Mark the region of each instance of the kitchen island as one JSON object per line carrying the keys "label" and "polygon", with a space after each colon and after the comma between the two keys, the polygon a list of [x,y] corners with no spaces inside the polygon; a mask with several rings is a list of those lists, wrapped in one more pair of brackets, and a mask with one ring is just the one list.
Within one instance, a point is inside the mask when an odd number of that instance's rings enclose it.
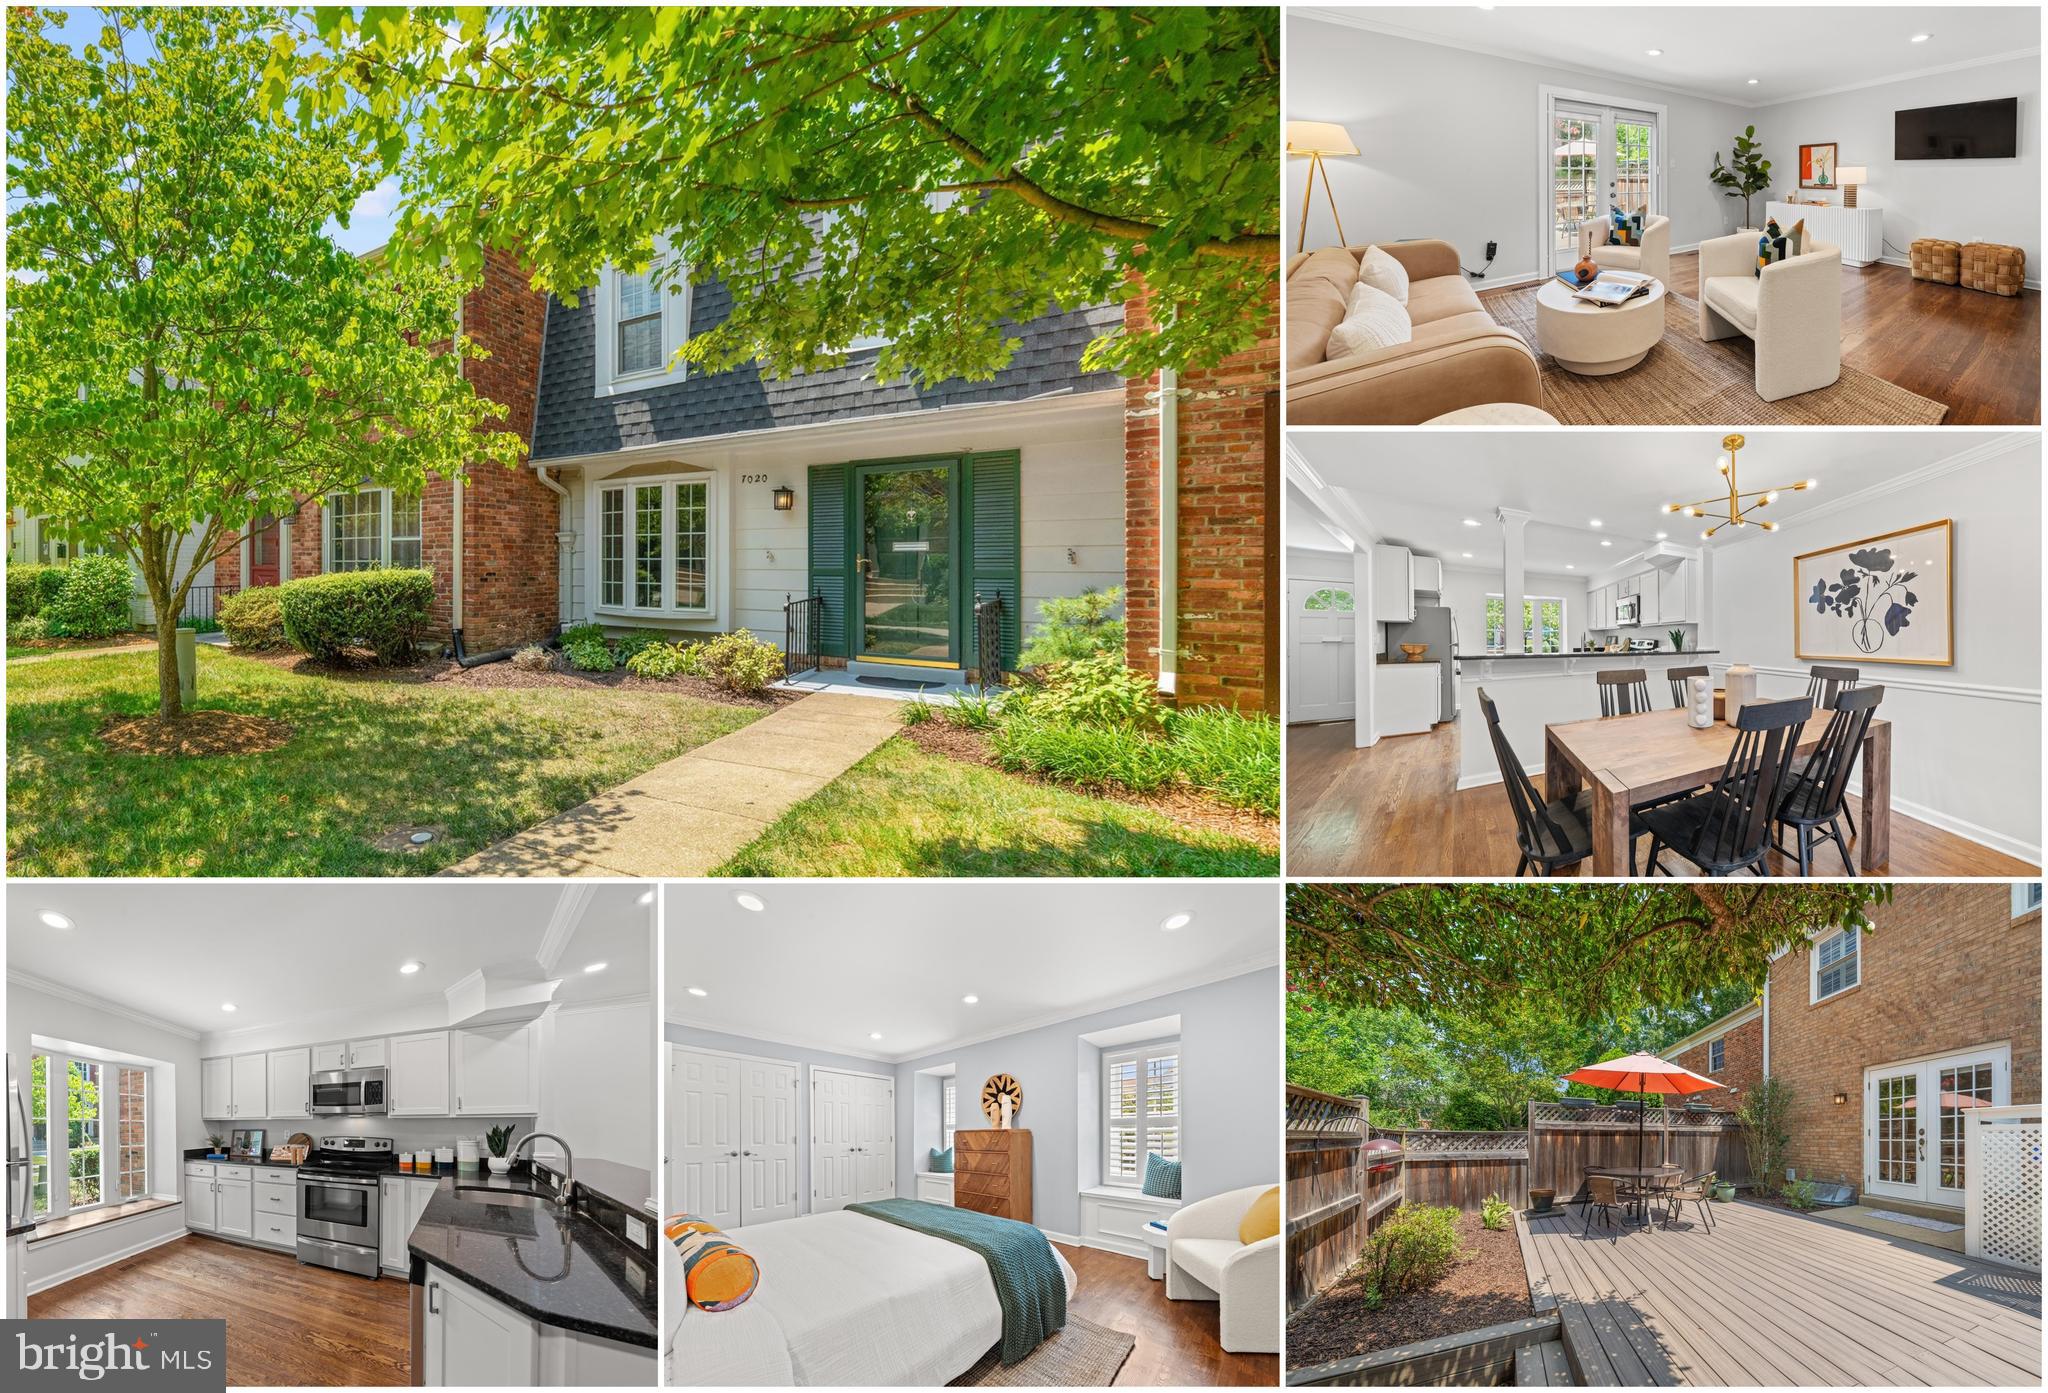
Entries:
{"label": "kitchen island", "polygon": [[1664,673],[1668,668],[1713,665],[1720,649],[1673,650],[1632,653],[1583,651],[1549,654],[1459,653],[1460,712],[1459,789],[1470,788],[1498,781],[1500,773],[1476,693],[1483,686],[1497,707],[1503,733],[1531,776],[1541,779],[1545,726],[1597,717],[1601,713],[1593,674],[1604,670],[1640,668],[1646,672],[1653,707],[1666,708],[1672,704]]}

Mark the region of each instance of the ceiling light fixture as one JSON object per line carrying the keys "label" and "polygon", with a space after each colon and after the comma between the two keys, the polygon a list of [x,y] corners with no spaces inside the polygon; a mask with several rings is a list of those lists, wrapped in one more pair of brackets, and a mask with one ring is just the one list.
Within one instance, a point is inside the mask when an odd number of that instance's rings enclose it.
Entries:
{"label": "ceiling light fixture", "polygon": [[1909,41],[1916,44],[1928,41],[1933,36],[1928,33],[1919,33],[1911,36]]}
{"label": "ceiling light fixture", "polygon": [[[1726,526],[1744,527],[1748,525],[1756,511],[1776,501],[1781,489],[1740,490],[1737,481],[1736,453],[1747,443],[1741,434],[1730,434],[1722,440],[1723,453],[1716,459],[1717,470],[1727,478],[1726,512],[1710,512],[1705,505],[1722,501],[1717,497],[1686,504],[1664,504],[1661,510],[1666,513],[1680,512],[1689,517],[1716,520],[1713,526],[1702,532],[1702,540],[1708,539]],[[1817,479],[1808,479],[1788,486],[1793,491],[1805,491],[1817,487]],[[1763,531],[1777,531],[1776,522],[1756,519]]]}
{"label": "ceiling light fixture", "polygon": [[1479,521],[1471,518],[1465,518],[1461,520],[1463,525],[1469,527],[1477,527],[1481,525]]}
{"label": "ceiling light fixture", "polygon": [[1669,534],[1663,531],[1659,531],[1654,534],[1655,540],[1664,540],[1668,539]]}
{"label": "ceiling light fixture", "polygon": [[416,960],[410,960],[401,964],[398,970],[402,975],[412,975],[418,973],[424,964]]}
{"label": "ceiling light fixture", "polygon": [[1180,912],[1169,916],[1161,921],[1160,928],[1165,931],[1174,931],[1184,927],[1192,921],[1193,915],[1187,912]]}
{"label": "ceiling light fixture", "polygon": [[1571,570],[1575,570],[1575,563],[1567,563],[1564,569]]}
{"label": "ceiling light fixture", "polygon": [[765,902],[758,896],[750,892],[736,892],[733,897],[736,904],[751,912],[762,912],[765,908]]}
{"label": "ceiling light fixture", "polygon": [[1474,553],[1467,552],[1461,553],[1462,559],[1473,559]]}
{"label": "ceiling light fixture", "polygon": [[236,1005],[231,1002],[226,1002],[221,1005],[221,1010],[226,1013],[234,1013],[237,1009]]}
{"label": "ceiling light fixture", "polygon": [[605,970],[608,966],[608,962],[604,961],[598,961],[585,966],[582,970],[585,974],[594,974]]}
{"label": "ceiling light fixture", "polygon": [[1746,85],[1758,85],[1760,79],[1754,78],[1746,79]]}
{"label": "ceiling light fixture", "polygon": [[972,1005],[978,1003],[979,999],[977,995],[973,994],[969,994],[962,997],[962,1003]]}
{"label": "ceiling light fixture", "polygon": [[878,1041],[883,1038],[881,1032],[870,1032],[868,1038],[872,1041]]}
{"label": "ceiling light fixture", "polygon": [[1598,518],[1591,518],[1588,523],[1589,527],[1596,529],[1600,528],[1604,525],[1602,519]]}
{"label": "ceiling light fixture", "polygon": [[1646,50],[1647,55],[1653,57],[1662,56],[1663,52],[1660,48],[1651,48]]}
{"label": "ceiling light fixture", "polygon": [[695,986],[691,986],[686,989],[689,995],[700,998],[708,997],[708,990]]}
{"label": "ceiling light fixture", "polygon": [[636,898],[636,905],[643,907],[649,906],[653,903],[655,896],[655,891],[649,888]]}
{"label": "ceiling light fixture", "polygon": [[70,930],[74,925],[70,918],[58,912],[51,910],[45,910],[40,912],[38,917],[43,924],[53,929],[60,930]]}
{"label": "ceiling light fixture", "polygon": [[1601,539],[1600,544],[1603,548],[1613,546],[1611,539]]}

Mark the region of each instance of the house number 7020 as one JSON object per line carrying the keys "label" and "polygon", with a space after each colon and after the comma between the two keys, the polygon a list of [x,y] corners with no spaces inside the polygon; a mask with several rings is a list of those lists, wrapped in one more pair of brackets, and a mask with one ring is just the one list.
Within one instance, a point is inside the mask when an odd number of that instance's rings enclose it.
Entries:
{"label": "house number 7020", "polygon": [[765,484],[768,480],[768,476],[764,474],[742,474],[741,479],[742,484]]}

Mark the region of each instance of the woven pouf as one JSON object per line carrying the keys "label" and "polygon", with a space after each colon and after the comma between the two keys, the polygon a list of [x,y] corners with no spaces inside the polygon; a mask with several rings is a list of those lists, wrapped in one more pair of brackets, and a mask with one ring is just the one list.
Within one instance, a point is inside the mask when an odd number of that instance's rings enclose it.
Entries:
{"label": "woven pouf", "polygon": [[2020,248],[1999,244],[1972,242],[1963,246],[1961,254],[1961,284],[1965,287],[2005,296],[2017,296],[2022,289],[2024,276],[2024,253]]}
{"label": "woven pouf", "polygon": [[1960,281],[1962,245],[1956,242],[1935,238],[1914,239],[1910,246],[1910,268],[1912,278],[1951,285]]}

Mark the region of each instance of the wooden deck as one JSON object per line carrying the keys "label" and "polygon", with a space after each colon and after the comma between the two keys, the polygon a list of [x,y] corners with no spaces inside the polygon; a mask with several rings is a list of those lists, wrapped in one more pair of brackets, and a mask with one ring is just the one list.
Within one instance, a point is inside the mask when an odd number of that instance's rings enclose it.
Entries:
{"label": "wooden deck", "polygon": [[1740,1202],[1714,1205],[1711,1234],[1694,1215],[1653,1231],[1595,1227],[1583,1238],[1578,1210],[1521,1224],[1531,1290],[1539,1310],[1554,1303],[1561,1313],[1564,1347],[1579,1383],[1591,1386],[1774,1386],[2041,1385],[2043,1339],[2039,1278],[1764,1205]]}

